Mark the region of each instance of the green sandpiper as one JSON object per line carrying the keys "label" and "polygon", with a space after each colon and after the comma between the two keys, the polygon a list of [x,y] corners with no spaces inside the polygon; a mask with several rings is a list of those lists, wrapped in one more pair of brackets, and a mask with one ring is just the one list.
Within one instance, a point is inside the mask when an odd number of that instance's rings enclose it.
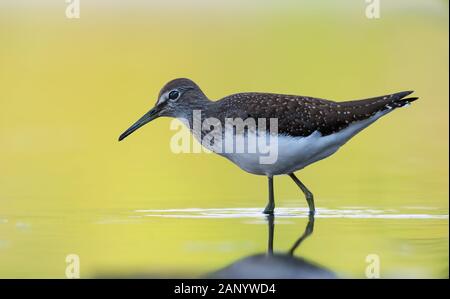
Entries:
{"label": "green sandpiper", "polygon": [[[311,214],[315,213],[313,194],[309,190],[297,177],[294,173],[313,163],[330,156],[355,135],[381,117],[400,107],[404,107],[419,98],[413,97],[406,97],[413,91],[407,91],[365,99],[340,102],[305,96],[252,92],[232,94],[216,101],[211,101],[193,81],[185,78],[179,78],[169,82],[160,91],[156,105],[121,135],[119,141],[123,139],[142,126],[159,117],[171,117],[181,119],[190,129],[192,133],[199,141],[209,133],[202,126],[199,133],[193,131],[197,111],[201,111],[200,120],[216,119],[223,124],[230,119],[250,119],[277,120],[277,159],[271,163],[261,163],[262,152],[250,153],[246,152],[224,151],[222,146],[226,138],[216,138],[226,136],[227,126],[222,126],[221,134],[208,142],[202,144],[221,156],[225,157],[245,171],[258,175],[268,176],[269,200],[264,213],[273,214],[275,206],[273,177],[279,175],[289,175],[304,194]],[[259,134],[262,125],[258,122],[256,130],[248,130],[241,132],[233,131],[233,137],[240,133],[245,137]],[[266,121],[263,129],[267,130],[271,122]],[[214,139],[222,141],[214,143]]]}

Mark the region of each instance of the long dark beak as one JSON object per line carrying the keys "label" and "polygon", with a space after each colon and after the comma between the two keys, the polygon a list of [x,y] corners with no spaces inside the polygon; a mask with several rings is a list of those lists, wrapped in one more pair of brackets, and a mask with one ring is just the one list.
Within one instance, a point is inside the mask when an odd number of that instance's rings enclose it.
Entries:
{"label": "long dark beak", "polygon": [[120,141],[122,140],[135,131],[146,124],[158,117],[158,113],[160,109],[156,106],[149,111],[144,115],[129,128],[123,133],[120,136],[118,140]]}

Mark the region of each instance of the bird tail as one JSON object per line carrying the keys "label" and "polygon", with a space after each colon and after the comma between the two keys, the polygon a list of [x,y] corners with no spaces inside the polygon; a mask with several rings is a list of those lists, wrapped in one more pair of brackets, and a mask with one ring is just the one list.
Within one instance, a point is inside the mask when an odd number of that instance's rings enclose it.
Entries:
{"label": "bird tail", "polygon": [[360,100],[356,100],[344,102],[339,103],[346,107],[351,107],[357,110],[362,114],[370,114],[375,113],[379,111],[389,110],[405,106],[418,99],[417,97],[412,97],[406,98],[414,91],[404,91],[396,93],[382,96],[381,96]]}
{"label": "bird tail", "polygon": [[386,108],[397,108],[407,106],[412,102],[416,101],[419,97],[411,97],[405,98],[409,95],[414,92],[412,91],[407,91],[403,92],[400,92],[392,95],[390,101],[386,104]]}

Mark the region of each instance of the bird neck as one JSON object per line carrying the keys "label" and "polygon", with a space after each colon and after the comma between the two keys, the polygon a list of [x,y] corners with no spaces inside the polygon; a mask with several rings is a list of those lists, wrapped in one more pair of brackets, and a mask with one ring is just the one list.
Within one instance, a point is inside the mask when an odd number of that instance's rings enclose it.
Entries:
{"label": "bird neck", "polygon": [[194,120],[202,122],[205,119],[210,116],[211,112],[213,111],[215,106],[215,102],[210,100],[206,97],[199,97],[194,101],[190,103],[189,107],[185,107],[181,116],[179,117],[188,121],[190,128],[194,128],[193,127]]}

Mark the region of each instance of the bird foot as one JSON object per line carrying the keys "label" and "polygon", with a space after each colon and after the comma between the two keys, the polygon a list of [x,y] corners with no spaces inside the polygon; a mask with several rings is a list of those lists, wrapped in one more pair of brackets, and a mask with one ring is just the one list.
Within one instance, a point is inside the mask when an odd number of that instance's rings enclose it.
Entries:
{"label": "bird foot", "polygon": [[265,208],[263,212],[264,214],[273,215],[274,213],[274,207],[269,207],[269,206]]}

